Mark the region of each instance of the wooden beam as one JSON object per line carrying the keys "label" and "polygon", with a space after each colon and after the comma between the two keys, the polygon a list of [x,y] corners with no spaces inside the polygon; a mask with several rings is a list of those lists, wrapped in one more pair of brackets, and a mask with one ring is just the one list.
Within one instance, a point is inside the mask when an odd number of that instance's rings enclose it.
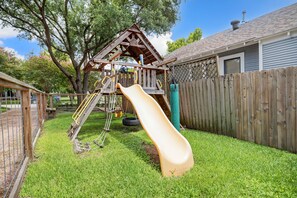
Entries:
{"label": "wooden beam", "polygon": [[176,61],[178,59],[175,57],[173,58],[171,58],[156,64],[157,68],[158,67],[171,63]]}
{"label": "wooden beam", "polygon": [[12,82],[7,81],[2,79],[0,79],[0,87],[10,88],[13,89],[22,90],[26,90],[29,89],[25,87],[14,83]]}
{"label": "wooden beam", "polygon": [[10,88],[17,89],[21,90],[30,89],[34,90],[38,92],[42,92],[34,87],[21,81],[10,76],[4,73],[0,72],[0,86]]}
{"label": "wooden beam", "polygon": [[131,32],[127,31],[125,32],[117,38],[104,48],[96,55],[95,54],[94,59],[100,59],[104,58],[107,54],[115,48],[125,39],[130,35],[132,34]]}
{"label": "wooden beam", "polygon": [[27,157],[31,160],[33,159],[33,149],[32,138],[32,134],[31,115],[31,107],[30,96],[30,92],[29,90],[25,90],[21,92],[22,98],[22,105],[23,123],[24,137],[25,149],[25,153]]}
{"label": "wooden beam", "polygon": [[111,64],[120,65],[133,67],[144,68],[148,69],[163,70],[168,70],[168,68],[162,68],[154,66],[148,65],[140,65],[135,63],[119,62],[115,61],[111,61],[99,59],[95,59],[94,62],[100,64]]}
{"label": "wooden beam", "polygon": [[132,47],[143,48],[145,49],[146,47],[144,45],[136,44],[132,44],[128,42],[122,42],[121,45],[126,46]]}
{"label": "wooden beam", "polygon": [[157,54],[155,50],[151,47],[151,45],[147,43],[147,41],[143,39],[141,34],[139,32],[137,35],[140,39],[141,41],[146,47],[154,56],[156,59],[156,60],[161,61],[162,61],[162,60],[159,54]]}
{"label": "wooden beam", "polygon": [[117,58],[122,55],[123,52],[121,51],[117,51],[119,52],[115,52],[109,59],[109,61],[111,61]]}
{"label": "wooden beam", "polygon": [[128,29],[129,32],[137,33],[141,33],[141,31],[134,29]]}

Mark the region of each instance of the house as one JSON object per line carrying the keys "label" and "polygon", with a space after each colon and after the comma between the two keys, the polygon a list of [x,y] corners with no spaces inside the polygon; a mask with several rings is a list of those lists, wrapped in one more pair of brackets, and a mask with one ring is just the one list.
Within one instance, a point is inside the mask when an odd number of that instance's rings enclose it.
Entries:
{"label": "house", "polygon": [[183,47],[167,55],[165,60],[176,56],[178,60],[172,65],[177,70],[179,81],[184,81],[205,78],[210,78],[219,75],[233,73],[263,70],[292,66],[297,66],[297,3],[290,6],[280,9],[247,22],[232,21],[230,29],[226,30],[205,38]]}

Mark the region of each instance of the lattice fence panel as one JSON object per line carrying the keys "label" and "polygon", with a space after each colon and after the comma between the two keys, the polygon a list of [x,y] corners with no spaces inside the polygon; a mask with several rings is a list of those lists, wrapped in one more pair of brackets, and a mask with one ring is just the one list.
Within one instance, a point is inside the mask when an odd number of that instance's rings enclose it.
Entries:
{"label": "lattice fence panel", "polygon": [[[174,66],[175,79],[179,82],[183,82],[192,81],[196,80],[203,79],[213,78],[218,76],[217,61],[216,57],[215,56],[206,59],[194,61],[186,63],[179,64]],[[169,81],[172,77],[172,74],[170,71],[169,76]]]}

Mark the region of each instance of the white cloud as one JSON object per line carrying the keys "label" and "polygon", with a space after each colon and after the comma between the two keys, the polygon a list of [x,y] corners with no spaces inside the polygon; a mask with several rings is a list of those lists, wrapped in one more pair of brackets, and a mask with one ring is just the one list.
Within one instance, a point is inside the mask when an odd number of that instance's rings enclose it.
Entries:
{"label": "white cloud", "polygon": [[8,52],[13,53],[15,56],[16,57],[22,60],[26,59],[25,58],[25,56],[19,54],[15,49],[7,47],[4,47],[4,50]]}
{"label": "white cloud", "polygon": [[19,33],[19,32],[13,28],[9,27],[6,27],[2,28],[0,23],[0,38],[3,38],[1,39],[16,37]]}
{"label": "white cloud", "polygon": [[158,35],[152,35],[148,36],[148,38],[152,44],[161,55],[166,55],[167,53],[168,48],[166,43],[168,42],[166,41],[173,41],[172,37],[171,39],[172,33],[173,32],[170,32],[168,33],[157,36]]}
{"label": "white cloud", "polygon": [[0,40],[0,45],[1,47],[4,43],[4,42]]}

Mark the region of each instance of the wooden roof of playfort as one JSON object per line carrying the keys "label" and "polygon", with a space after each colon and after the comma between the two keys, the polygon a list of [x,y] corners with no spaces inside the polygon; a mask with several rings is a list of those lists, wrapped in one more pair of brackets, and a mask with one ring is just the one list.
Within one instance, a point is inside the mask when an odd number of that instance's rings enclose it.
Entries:
{"label": "wooden roof of playfort", "polygon": [[115,39],[108,44],[89,61],[85,66],[84,71],[94,71],[103,70],[104,66],[110,63],[115,59],[121,56],[132,57],[139,63],[139,58],[140,54],[143,54],[144,63],[145,65],[152,64],[155,62],[160,63],[163,59],[161,56],[148,39],[145,35],[135,23],[130,27],[120,33]]}

